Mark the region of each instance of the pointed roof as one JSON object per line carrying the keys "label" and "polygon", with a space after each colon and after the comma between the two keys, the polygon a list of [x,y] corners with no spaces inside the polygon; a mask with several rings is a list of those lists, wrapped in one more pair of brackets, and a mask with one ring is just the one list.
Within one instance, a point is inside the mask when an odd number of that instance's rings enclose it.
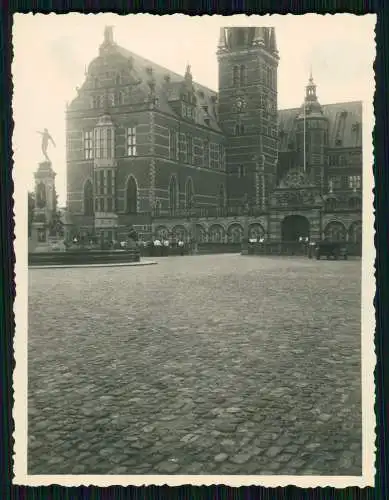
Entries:
{"label": "pointed roof", "polygon": [[[346,148],[358,148],[362,147],[362,101],[345,102],[322,105],[323,117],[328,120],[328,144],[330,148],[335,148],[339,147]],[[293,108],[289,109],[279,110],[278,115],[279,143],[279,148],[280,152],[293,152],[295,147],[296,121],[301,115],[301,108]],[[341,145],[336,141],[339,137],[339,128],[341,132]],[[344,126],[339,127],[340,120]],[[290,150],[289,144],[295,146]]]}

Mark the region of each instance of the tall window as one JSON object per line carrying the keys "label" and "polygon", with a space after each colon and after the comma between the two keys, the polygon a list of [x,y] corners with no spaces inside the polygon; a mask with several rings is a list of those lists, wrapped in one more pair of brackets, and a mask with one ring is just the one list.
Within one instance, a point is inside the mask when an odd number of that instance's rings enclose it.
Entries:
{"label": "tall window", "polygon": [[225,170],[225,150],[224,145],[220,145],[220,169]]}
{"label": "tall window", "polygon": [[189,209],[193,208],[194,200],[194,194],[193,183],[192,178],[189,177],[186,183],[185,188],[185,205],[187,209]]}
{"label": "tall window", "polygon": [[246,173],[246,170],[244,166],[242,165],[240,165],[238,169],[238,176],[241,178],[245,177]]}
{"label": "tall window", "polygon": [[84,214],[88,216],[89,216],[93,215],[94,211],[93,190],[93,186],[91,181],[87,180],[84,186]]}
{"label": "tall window", "polygon": [[219,145],[216,143],[211,143],[210,146],[210,167],[215,169],[219,168]]}
{"label": "tall window", "polygon": [[111,129],[107,129],[107,158],[109,159],[113,157],[113,146],[112,135],[113,137],[112,131]]}
{"label": "tall window", "polygon": [[102,170],[100,170],[99,174],[100,180],[99,178],[100,194],[103,195],[104,193],[104,183],[105,185],[104,178],[104,171]]}
{"label": "tall window", "polygon": [[94,131],[94,140],[95,154],[95,158],[112,158],[114,150],[114,132],[112,127],[97,127]]}
{"label": "tall window", "polygon": [[127,156],[136,156],[137,152],[136,147],[136,127],[130,127],[128,128],[127,129]]}
{"label": "tall window", "polygon": [[169,206],[172,213],[176,212],[178,201],[178,187],[177,180],[175,176],[173,176],[170,181],[169,188]]}
{"label": "tall window", "polygon": [[340,176],[331,176],[329,180],[329,185],[330,185],[332,189],[341,189],[342,185],[342,180]]}
{"label": "tall window", "polygon": [[180,134],[180,148],[181,158],[184,163],[187,163],[188,159],[188,147],[186,137],[184,133]]}
{"label": "tall window", "polygon": [[92,159],[93,157],[93,136],[92,131],[86,131],[84,134],[84,158],[87,159]]}
{"label": "tall window", "polygon": [[209,167],[210,163],[210,148],[209,141],[207,140],[204,141],[203,154],[203,163],[204,167]]}
{"label": "tall window", "polygon": [[133,214],[137,213],[137,205],[138,191],[136,182],[133,176],[130,176],[127,182],[126,191],[126,208],[127,213],[129,213]]}
{"label": "tall window", "polygon": [[193,140],[192,136],[188,134],[187,137],[187,160],[189,164],[192,164],[193,162]]}
{"label": "tall window", "polygon": [[112,172],[113,171],[109,170],[107,172],[107,194],[110,195],[112,194]]}
{"label": "tall window", "polygon": [[106,133],[106,129],[99,129],[100,134],[99,143],[100,154],[100,158],[106,158],[106,150],[107,152],[105,137]]}
{"label": "tall window", "polygon": [[169,142],[170,158],[174,160],[178,159],[177,158],[177,132],[173,130],[170,130],[169,133]]}
{"label": "tall window", "polygon": [[353,176],[349,176],[348,181],[349,179],[349,188],[352,189],[360,189],[361,187],[361,176],[359,175],[355,175]]}

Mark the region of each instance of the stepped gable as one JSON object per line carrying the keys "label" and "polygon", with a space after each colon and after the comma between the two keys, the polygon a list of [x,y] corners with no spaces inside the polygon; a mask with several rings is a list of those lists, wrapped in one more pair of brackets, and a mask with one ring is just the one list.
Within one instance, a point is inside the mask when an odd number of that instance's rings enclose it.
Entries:
{"label": "stepped gable", "polygon": [[[328,133],[329,146],[331,149],[338,148],[351,148],[362,147],[362,101],[351,101],[353,102],[338,103],[322,105],[323,114],[329,121],[329,135]],[[301,114],[301,108],[293,108],[278,111],[278,118],[279,142],[279,150],[282,152],[295,149],[295,119]]]}

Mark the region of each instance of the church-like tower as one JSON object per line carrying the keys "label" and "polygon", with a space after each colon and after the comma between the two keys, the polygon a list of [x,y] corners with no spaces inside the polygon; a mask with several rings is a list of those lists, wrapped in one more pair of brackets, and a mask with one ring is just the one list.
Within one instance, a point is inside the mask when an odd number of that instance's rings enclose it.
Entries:
{"label": "church-like tower", "polygon": [[[324,189],[325,179],[325,167],[328,163],[328,118],[324,115],[322,107],[317,98],[316,87],[311,72],[306,90],[305,100],[300,110],[296,125],[297,157],[298,167],[305,169],[305,173],[309,176],[316,186],[320,186],[322,191]],[[305,144],[304,141],[304,131],[305,133]]]}
{"label": "church-like tower", "polygon": [[242,205],[246,199],[249,205],[263,208],[267,206],[268,195],[274,186],[277,163],[277,71],[279,59],[274,28],[254,27],[230,27],[221,29],[217,55],[219,64],[219,123],[227,136],[226,157],[228,196],[230,206]]}

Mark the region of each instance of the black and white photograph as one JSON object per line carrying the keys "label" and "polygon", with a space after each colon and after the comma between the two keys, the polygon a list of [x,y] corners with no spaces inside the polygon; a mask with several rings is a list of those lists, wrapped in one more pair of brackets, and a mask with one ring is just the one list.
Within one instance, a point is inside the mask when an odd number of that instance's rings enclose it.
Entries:
{"label": "black and white photograph", "polygon": [[374,264],[373,163],[375,15],[170,16],[65,14],[16,14],[13,26],[13,139],[16,265],[14,406],[15,483],[24,485],[211,484],[282,486],[369,486],[374,484],[375,421],[374,406]]}

